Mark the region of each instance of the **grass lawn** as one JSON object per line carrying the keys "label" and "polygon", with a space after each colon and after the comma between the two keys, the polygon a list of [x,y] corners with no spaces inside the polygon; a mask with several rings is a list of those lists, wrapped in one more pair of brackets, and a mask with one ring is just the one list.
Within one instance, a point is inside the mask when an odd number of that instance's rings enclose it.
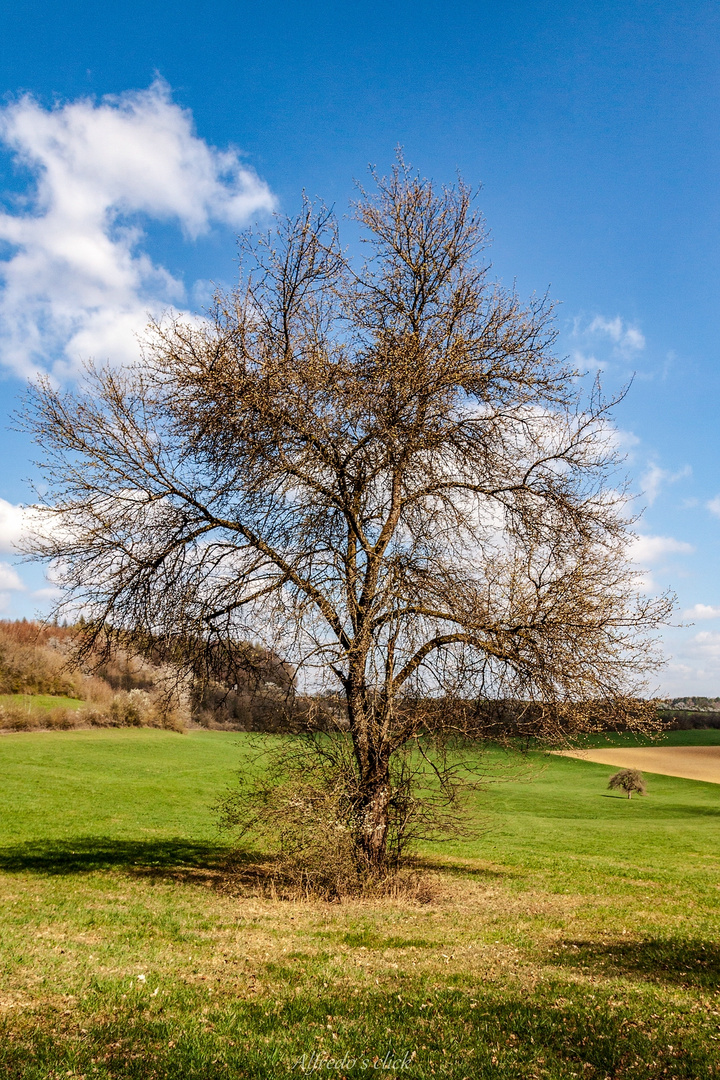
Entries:
{"label": "grass lawn", "polygon": [[[208,807],[240,766],[249,767],[256,738],[207,732],[187,735],[136,729],[18,734],[0,737],[0,1076],[53,1080],[60,1077],[202,1080],[299,1076],[309,1072],[341,1077],[486,1078],[698,1078],[720,1076],[720,786],[647,774],[649,797],[630,801],[605,790],[612,767],[531,753],[522,765],[498,751],[487,763],[493,783],[473,798],[474,838],[425,848],[417,857],[426,888],[417,897],[332,903],[282,901],[260,893],[226,871],[227,849],[219,841]],[[693,745],[718,733],[672,733]]]}
{"label": "grass lawn", "polygon": [[78,699],[62,696],[56,696],[44,694],[0,694],[0,706],[26,709],[31,712],[47,712],[55,708],[74,709],[80,709],[86,703]]}
{"label": "grass lawn", "polygon": [[687,730],[671,730],[663,732],[658,739],[652,740],[627,733],[613,733],[589,736],[585,740],[585,745],[598,747],[655,745],[662,746],[711,746],[720,745],[720,729],[691,729]]}

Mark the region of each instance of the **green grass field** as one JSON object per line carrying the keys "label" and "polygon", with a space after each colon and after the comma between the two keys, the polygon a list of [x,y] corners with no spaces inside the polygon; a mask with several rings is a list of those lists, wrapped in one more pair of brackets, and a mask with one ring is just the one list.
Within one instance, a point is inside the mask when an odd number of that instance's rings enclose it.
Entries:
{"label": "green grass field", "polygon": [[[720,1075],[720,786],[646,774],[649,797],[630,801],[605,790],[611,767],[535,754],[521,761],[499,751],[487,757],[488,785],[472,799],[473,837],[419,851],[416,869],[424,878],[418,895],[337,903],[282,901],[231,872],[209,808],[239,768],[252,768],[261,738],[215,733],[178,734],[136,729],[16,734],[0,737],[0,1017],[0,1075],[15,1078],[176,1078],[184,1080],[295,1076],[452,1078],[700,1078]],[[686,743],[717,742],[717,732],[672,733]]]}
{"label": "green grass field", "polygon": [[720,745],[720,729],[690,729],[688,730],[669,730],[662,733],[657,740],[652,740],[627,733],[610,733],[585,737],[584,744],[588,746],[634,746],[653,745],[676,746],[711,745]]}
{"label": "green grass field", "polygon": [[81,709],[85,703],[79,699],[62,696],[56,696],[45,694],[0,694],[0,706],[8,708],[20,708],[32,712],[44,713],[57,708],[70,709]]}

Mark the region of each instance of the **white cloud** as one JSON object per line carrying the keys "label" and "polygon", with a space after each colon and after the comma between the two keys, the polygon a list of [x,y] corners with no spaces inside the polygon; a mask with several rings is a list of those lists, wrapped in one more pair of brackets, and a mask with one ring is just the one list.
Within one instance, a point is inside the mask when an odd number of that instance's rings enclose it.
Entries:
{"label": "white cloud", "polygon": [[217,150],[196,135],[190,114],[172,102],[168,86],[158,80],[149,89],[106,98],[98,104],[86,98],[47,110],[28,95],[0,110],[0,140],[37,181],[32,197],[16,204],[12,212],[0,212],[0,237],[10,252],[0,263],[0,355],[4,364],[23,376],[39,368],[52,370],[57,375],[72,374],[87,355],[122,363],[137,354],[135,333],[144,327],[148,314],[184,302],[184,286],[143,251],[142,217],[177,224],[190,239],[207,232],[214,222],[238,228],[254,213],[271,209],[274,200],[267,186],[244,164],[236,150]]}
{"label": "white cloud", "polygon": [[651,567],[659,563],[669,555],[685,555],[692,554],[695,549],[691,544],[668,537],[638,534],[633,540],[629,548],[629,557],[639,570],[644,572],[637,578],[637,586],[643,591],[649,593],[657,592],[659,588],[650,571]]}
{"label": "white cloud", "polygon": [[653,505],[664,486],[675,483],[690,476],[692,472],[691,467],[687,465],[673,473],[660,467],[656,463],[651,463],[640,480],[643,495],[648,505]]}
{"label": "white cloud", "polygon": [[577,368],[583,371],[594,371],[604,368],[608,368],[619,362],[623,368],[628,361],[634,361],[645,348],[646,342],[644,336],[637,326],[632,325],[617,315],[613,320],[596,315],[589,322],[585,315],[579,315],[572,319],[572,327],[570,331],[572,359]]}
{"label": "white cloud", "polygon": [[677,554],[692,554],[695,549],[691,544],[669,537],[645,535],[639,533],[633,541],[630,548],[630,558],[641,568],[658,562],[668,555]]}
{"label": "white cloud", "polygon": [[630,454],[641,442],[640,438],[631,431],[615,427],[613,429],[617,448],[621,451]]}
{"label": "white cloud", "polygon": [[626,429],[622,429],[608,423],[604,429],[604,434],[608,439],[613,450],[618,452],[623,459],[631,461],[635,458],[635,450],[641,443],[641,439],[631,431]]}
{"label": "white cloud", "polygon": [[720,606],[714,606],[698,603],[691,608],[684,611],[682,617],[697,620],[711,619],[720,617]]}
{"label": "white cloud", "polygon": [[589,336],[598,335],[608,337],[616,347],[624,353],[630,353],[642,351],[646,344],[644,336],[638,328],[626,322],[618,316],[611,320],[606,319],[600,316],[595,316],[583,333]]}
{"label": "white cloud", "polygon": [[8,562],[0,562],[0,590],[7,591],[25,591],[25,586],[14,568]]}
{"label": "white cloud", "polygon": [[690,633],[685,629],[679,627],[674,631],[669,631],[666,635],[666,648],[671,657],[662,679],[662,695],[671,697],[695,695],[720,696],[720,632],[706,630]]}
{"label": "white cloud", "polygon": [[62,590],[54,586],[50,586],[35,590],[32,594],[33,598],[43,602],[50,601],[56,601],[63,595]]}
{"label": "white cloud", "polygon": [[31,509],[18,505],[12,504],[0,498],[0,551],[7,553],[16,553],[24,535],[31,526],[34,513]]}
{"label": "white cloud", "polygon": [[710,512],[716,516],[720,517],[720,494],[711,500],[706,503],[706,507]]}
{"label": "white cloud", "polygon": [[693,645],[698,652],[707,658],[720,659],[720,633],[708,631],[701,631],[695,635],[691,640]]}
{"label": "white cloud", "polygon": [[[720,633],[716,630],[689,630],[685,627],[668,628],[664,635],[664,646],[670,660],[662,676],[661,696],[673,697],[694,695],[720,696]],[[683,615],[697,615],[697,609],[709,608],[709,605],[698,605]],[[720,616],[720,608],[714,608],[715,612]]]}
{"label": "white cloud", "polygon": [[57,523],[35,507],[12,503],[0,498],[0,552],[17,555],[22,552],[24,541],[34,535],[47,535],[59,527]]}

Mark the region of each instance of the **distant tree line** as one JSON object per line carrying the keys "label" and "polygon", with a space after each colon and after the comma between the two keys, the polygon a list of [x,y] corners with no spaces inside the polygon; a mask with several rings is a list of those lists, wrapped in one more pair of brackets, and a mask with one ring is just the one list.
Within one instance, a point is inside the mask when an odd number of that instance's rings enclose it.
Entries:
{"label": "distant tree line", "polygon": [[[205,726],[243,730],[282,730],[291,726],[295,713],[303,709],[295,690],[295,672],[266,649],[249,643],[238,643],[232,652],[214,658],[212,665],[199,672],[196,680],[183,679],[172,665],[149,649],[140,657],[129,634],[125,645],[101,640],[91,654],[79,654],[77,647],[82,638],[83,626],[48,624],[25,620],[0,620],[0,695],[43,695],[80,700],[92,708],[94,719],[122,720],[125,711],[129,723],[137,723],[138,702],[164,698],[164,708],[182,714],[185,721]],[[177,643],[177,648],[187,653],[192,645]],[[134,695],[132,709],[127,696]]]}

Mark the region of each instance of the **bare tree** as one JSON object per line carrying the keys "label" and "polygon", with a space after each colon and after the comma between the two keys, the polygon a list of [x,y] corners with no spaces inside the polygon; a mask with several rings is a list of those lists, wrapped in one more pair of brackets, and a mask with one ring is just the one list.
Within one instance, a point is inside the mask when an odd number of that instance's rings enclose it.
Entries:
{"label": "bare tree", "polygon": [[261,640],[297,667],[313,692],[331,683],[345,698],[357,785],[357,848],[369,867],[382,868],[386,859],[393,755],[428,733],[479,731],[487,721],[487,702],[511,702],[514,731],[553,737],[594,727],[611,717],[628,726],[649,724],[652,709],[638,701],[654,657],[647,633],[667,617],[670,601],[640,599],[626,555],[628,528],[625,495],[614,487],[618,463],[608,409],[597,388],[584,401],[578,374],[554,356],[552,310],[544,299],[522,305],[516,295],[491,282],[481,255],[488,237],[473,194],[464,184],[438,190],[400,162],[353,206],[368,257],[356,267],[340,247],[334,215],[310,204],[267,236],[245,238],[240,286],[201,320],[166,320],[152,326],[138,366],[118,372],[89,365],[83,391],[65,394],[43,381],[31,388],[27,418],[43,451],[49,494],[40,508],[46,522],[31,546],[34,555],[54,561],[59,582],[85,614],[87,641],[132,631],[134,641],[164,642],[169,659],[183,660],[189,642],[204,655],[217,655],[240,639]]}
{"label": "bare tree", "polygon": [[615,773],[609,780],[608,784],[608,788],[612,790],[621,790],[626,792],[628,799],[631,799],[633,791],[642,796],[646,795],[646,786],[643,775],[639,770],[628,768]]}

